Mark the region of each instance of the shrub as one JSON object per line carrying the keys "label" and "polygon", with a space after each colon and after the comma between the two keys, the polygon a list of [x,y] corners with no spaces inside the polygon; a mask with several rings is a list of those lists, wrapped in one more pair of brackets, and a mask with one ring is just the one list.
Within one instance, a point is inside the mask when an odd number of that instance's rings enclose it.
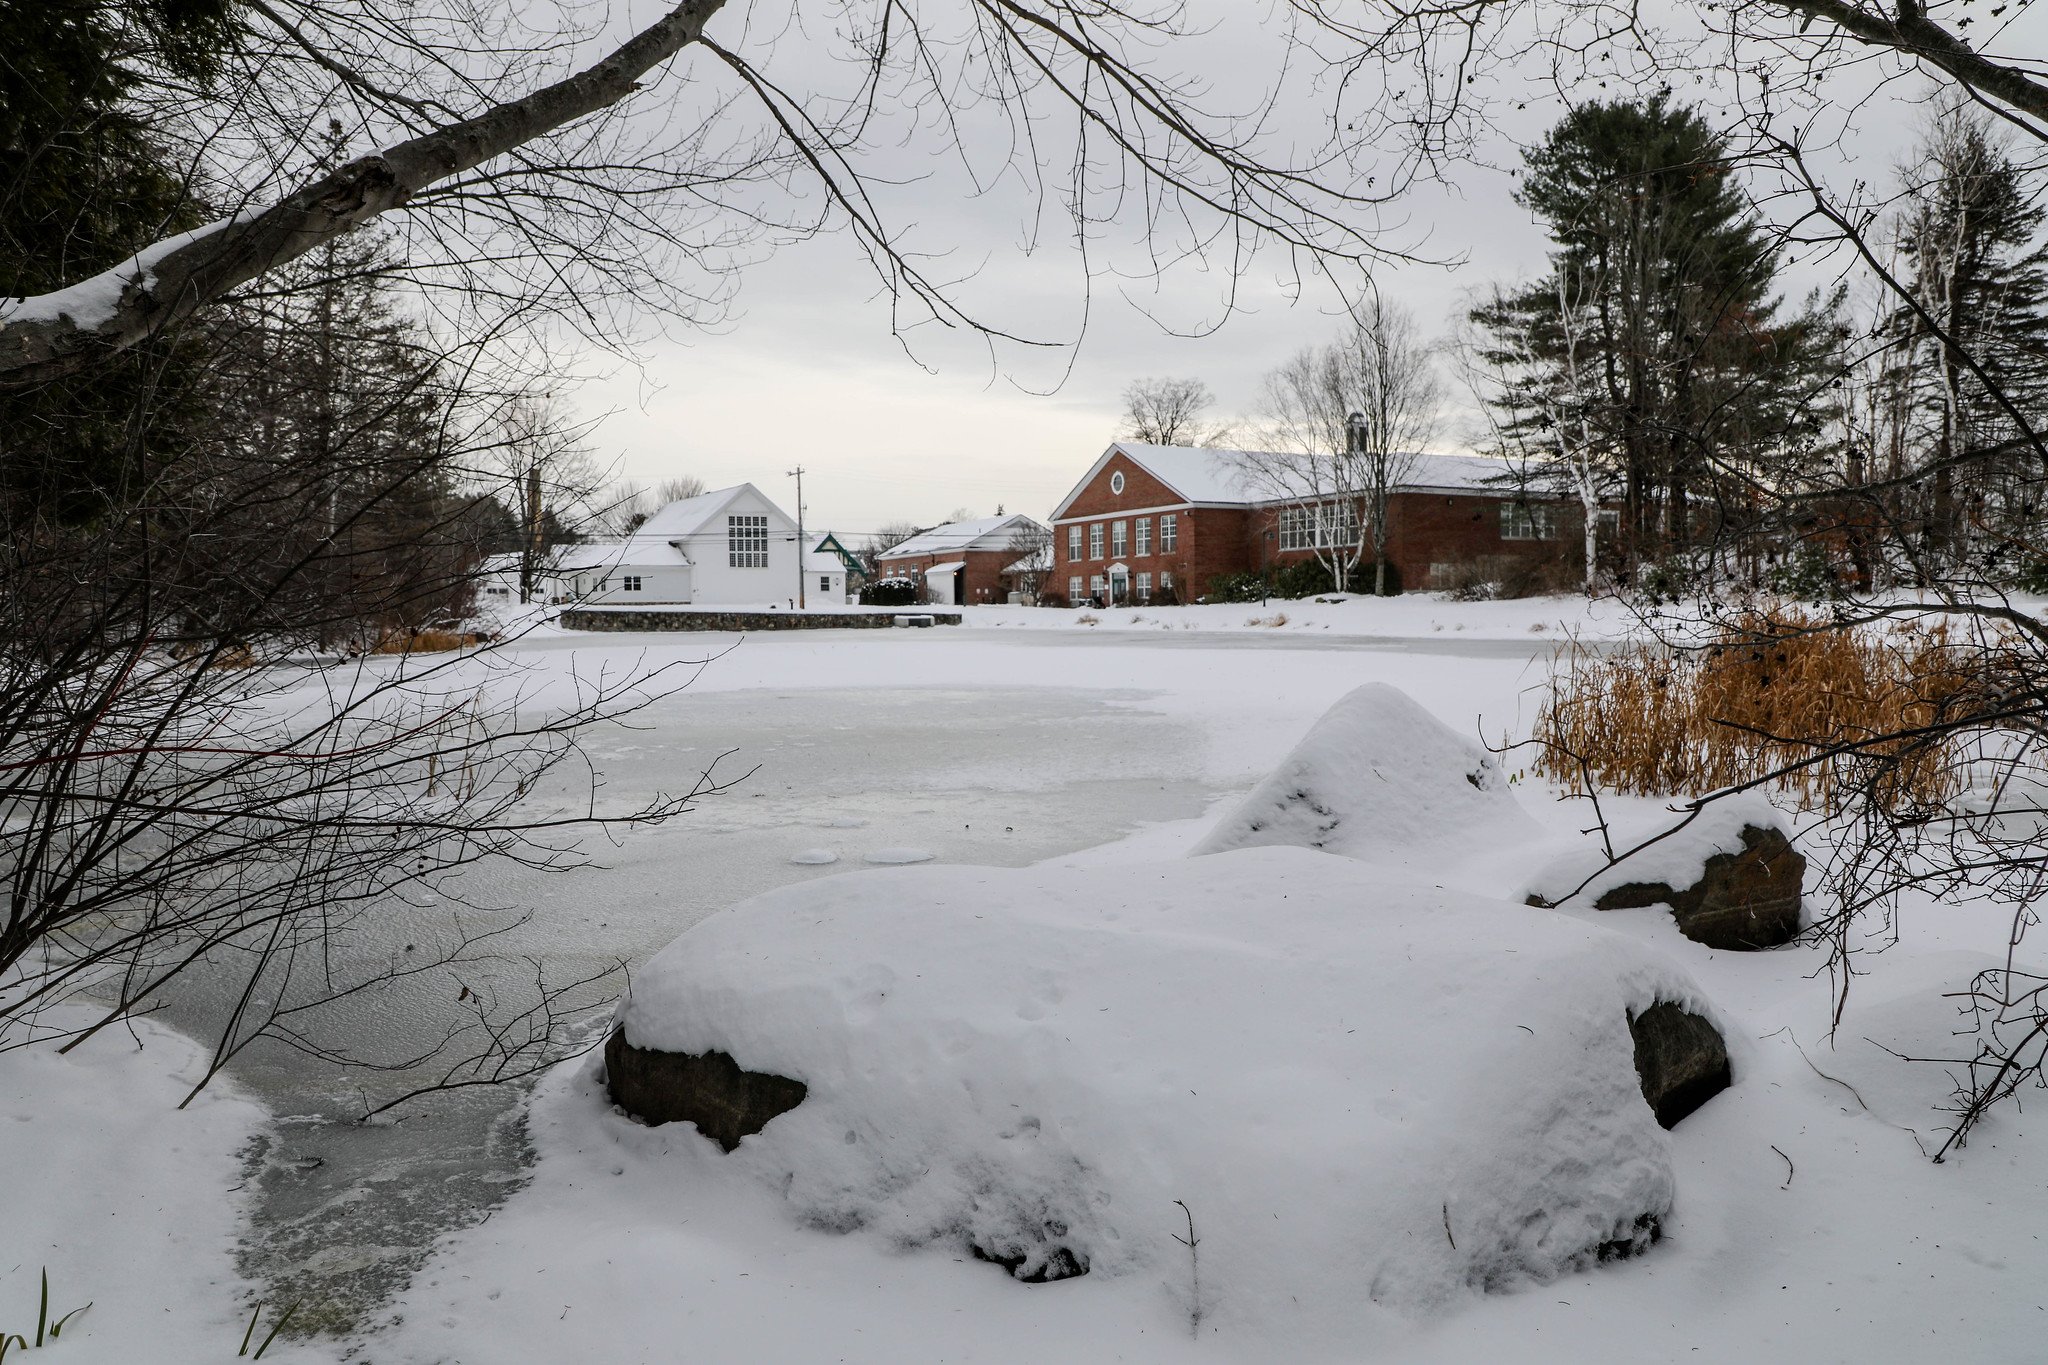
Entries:
{"label": "shrub", "polygon": [[1262,575],[1252,572],[1216,575],[1211,578],[1206,601],[1214,603],[1242,603],[1259,601],[1269,595],[1265,580]]}
{"label": "shrub", "polygon": [[[1828,803],[1838,791],[1865,783],[1888,809],[1931,807],[1958,791],[1962,767],[1947,740],[1918,738],[1907,732],[1964,711],[1986,692],[1971,664],[1983,658],[1982,642],[1950,641],[1947,626],[1848,629],[1795,610],[1780,609],[1731,621],[1705,647],[1679,652],[1641,643],[1610,654],[1575,648],[1555,662],[1533,735],[1541,751],[1536,770],[1578,791],[1589,776],[1606,790],[1646,796],[1697,794],[1755,780],[1801,760],[1821,760],[1780,774],[1773,784],[1810,805]],[[1838,746],[1894,736],[1851,753]]]}
{"label": "shrub", "polygon": [[1459,601],[1499,600],[1556,595],[1576,590],[1583,582],[1580,569],[1562,556],[1499,555],[1455,563],[1440,581],[1446,594]]}
{"label": "shrub", "polygon": [[1766,590],[1776,596],[1796,601],[1816,603],[1839,598],[1842,594],[1842,581],[1836,566],[1824,547],[1806,542],[1767,570],[1764,583]]}
{"label": "shrub", "polygon": [[897,607],[916,604],[919,595],[918,584],[913,579],[892,577],[875,580],[863,586],[860,593],[860,603],[865,606]]}

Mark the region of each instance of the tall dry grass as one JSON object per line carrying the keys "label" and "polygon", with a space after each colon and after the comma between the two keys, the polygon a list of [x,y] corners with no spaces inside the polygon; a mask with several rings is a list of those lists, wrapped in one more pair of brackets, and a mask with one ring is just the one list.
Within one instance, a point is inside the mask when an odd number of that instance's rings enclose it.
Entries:
{"label": "tall dry grass", "polygon": [[1935,806],[1957,793],[1966,768],[1948,737],[1925,732],[1981,708],[1985,698],[1983,641],[1953,639],[1946,624],[1842,627],[1792,608],[1732,619],[1712,643],[1681,651],[1640,643],[1606,654],[1574,645],[1556,660],[1533,735],[1540,751],[1536,770],[1576,791],[1590,780],[1604,790],[1651,796],[1703,793],[1776,775],[1769,784],[1809,806],[1828,806],[1852,784],[1888,808]]}
{"label": "tall dry grass", "polygon": [[486,642],[490,637],[484,633],[429,628],[406,632],[392,632],[381,637],[372,647],[371,652],[380,655],[454,651]]}

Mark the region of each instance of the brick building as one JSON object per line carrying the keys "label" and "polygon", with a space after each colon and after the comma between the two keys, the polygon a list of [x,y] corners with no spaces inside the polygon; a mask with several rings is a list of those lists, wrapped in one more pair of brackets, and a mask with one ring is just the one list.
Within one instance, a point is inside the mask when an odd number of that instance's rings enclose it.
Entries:
{"label": "brick building", "polygon": [[[1361,499],[1275,496],[1263,490],[1257,468],[1268,458],[1240,452],[1119,442],[1110,446],[1052,514],[1054,563],[1044,588],[1048,601],[1195,601],[1221,575],[1276,568],[1315,556],[1314,537],[1347,536],[1354,545],[1366,519]],[[1462,570],[1516,558],[1532,560],[1557,556],[1574,533],[1577,506],[1554,496],[1524,493],[1506,484],[1507,465],[1480,457],[1419,455],[1388,499],[1388,556],[1405,588],[1447,587]]]}
{"label": "brick building", "polygon": [[1006,574],[1019,561],[1018,538],[1023,531],[1044,535],[1044,527],[1029,516],[1018,514],[951,523],[916,534],[877,556],[880,576],[909,578],[922,583],[922,600],[929,604],[948,605],[998,603],[1006,601],[1012,585]]}

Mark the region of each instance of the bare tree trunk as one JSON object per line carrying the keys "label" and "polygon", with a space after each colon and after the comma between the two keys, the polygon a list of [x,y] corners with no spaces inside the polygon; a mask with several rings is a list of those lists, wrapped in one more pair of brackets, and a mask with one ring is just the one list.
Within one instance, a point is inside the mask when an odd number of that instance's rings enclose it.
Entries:
{"label": "bare tree trunk", "polygon": [[725,0],[687,0],[595,65],[538,91],[337,168],[268,208],[170,240],[81,285],[0,311],[0,383],[18,387],[78,373],[98,355],[134,345],[228,294],[231,290],[408,201],[422,191],[610,105],[636,90],[643,75],[701,37],[704,26]]}

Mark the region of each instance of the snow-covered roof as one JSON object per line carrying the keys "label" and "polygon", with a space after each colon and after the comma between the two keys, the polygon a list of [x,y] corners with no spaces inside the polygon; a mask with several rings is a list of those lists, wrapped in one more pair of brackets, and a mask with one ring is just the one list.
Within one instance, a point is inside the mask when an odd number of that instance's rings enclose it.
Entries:
{"label": "snow-covered roof", "polygon": [[913,536],[881,553],[877,558],[884,560],[979,550],[1000,550],[1008,548],[1011,538],[1020,527],[1034,527],[1043,530],[1035,520],[1023,514],[1012,514],[944,524]]}
{"label": "snow-covered roof", "polygon": [[816,538],[803,557],[803,572],[821,574],[843,574],[848,571],[846,563],[836,552],[822,548],[824,537]]}
{"label": "snow-covered roof", "polygon": [[743,483],[666,504],[635,529],[634,536],[663,541],[685,539],[699,532],[743,491],[752,491],[765,502],[769,501],[751,483]]}
{"label": "snow-covered roof", "polygon": [[[1182,502],[1198,505],[1240,506],[1295,501],[1292,497],[1276,494],[1257,477],[1259,467],[1295,457],[1264,452],[1229,449],[1167,446],[1122,440],[1110,445],[1051,514],[1057,521],[1111,460],[1120,454],[1174,491]],[[1397,490],[1434,490],[1475,491],[1492,489],[1513,472],[1505,462],[1485,457],[1416,453],[1402,458],[1413,463],[1395,486]]]}
{"label": "snow-covered roof", "polygon": [[963,560],[930,565],[923,571],[926,578],[946,575],[958,572],[966,567]]}
{"label": "snow-covered roof", "polygon": [[554,551],[550,563],[551,572],[570,573],[595,569],[611,569],[626,561],[628,546],[615,541],[561,546]]}
{"label": "snow-covered roof", "polygon": [[1396,486],[1401,489],[1445,489],[1461,491],[1502,491],[1513,488],[1514,470],[1507,462],[1488,457],[1419,453],[1409,457],[1412,461]]}

